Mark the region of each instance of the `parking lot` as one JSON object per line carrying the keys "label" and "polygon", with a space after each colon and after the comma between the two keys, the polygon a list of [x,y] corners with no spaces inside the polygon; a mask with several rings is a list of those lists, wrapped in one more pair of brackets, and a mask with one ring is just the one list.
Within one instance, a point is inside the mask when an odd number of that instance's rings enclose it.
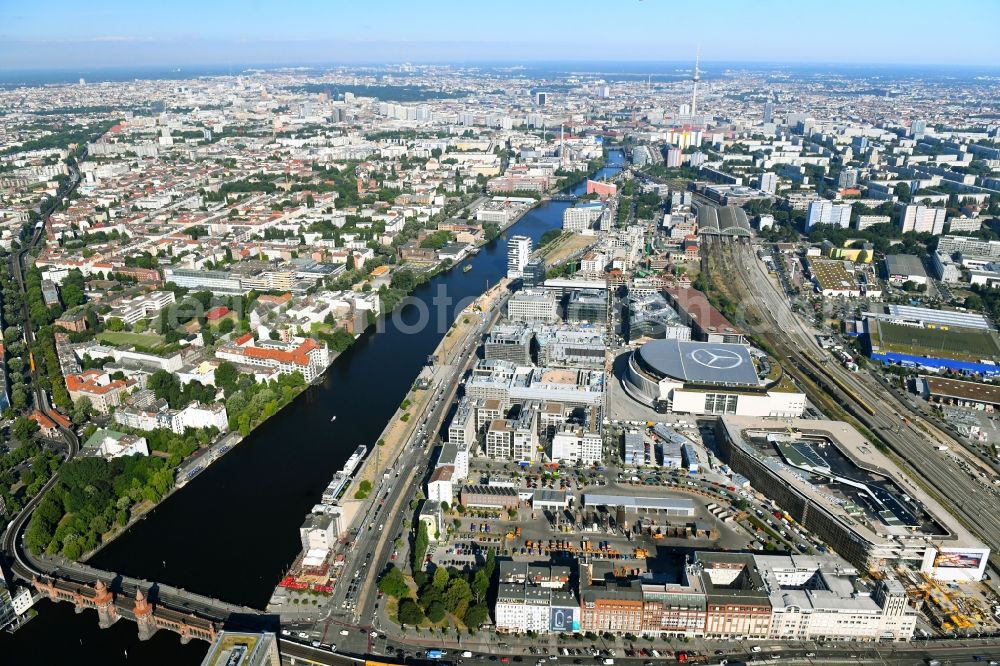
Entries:
{"label": "parking lot", "polygon": [[[780,514],[777,518],[768,500],[748,489],[732,486],[724,476],[712,473],[695,475],[676,469],[634,469],[618,467],[554,469],[539,466],[523,469],[491,462],[475,461],[469,476],[485,480],[502,476],[525,494],[536,490],[565,491],[568,503],[564,509],[534,507],[529,501],[521,501],[516,511],[452,506],[445,519],[449,534],[429,550],[432,563],[462,569],[482,563],[491,549],[501,555],[529,561],[580,553],[596,558],[611,559],[654,557],[661,551],[690,549],[777,550],[808,552],[824,546]],[[691,500],[695,511],[691,516],[670,515],[659,510],[622,510],[612,507],[584,507],[583,495],[594,494]]]}

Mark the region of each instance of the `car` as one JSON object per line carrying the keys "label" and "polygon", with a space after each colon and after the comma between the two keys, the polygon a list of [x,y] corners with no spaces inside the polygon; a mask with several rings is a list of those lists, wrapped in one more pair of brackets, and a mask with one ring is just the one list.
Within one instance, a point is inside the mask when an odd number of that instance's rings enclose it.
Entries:
{"label": "car", "polygon": [[339,631],[339,633],[341,636],[345,636],[349,635],[349,631],[347,629],[343,629]]}
{"label": "car", "polygon": [[722,650],[715,650],[714,654],[718,656],[721,655],[725,654],[726,653]]}
{"label": "car", "polygon": [[770,659],[775,660],[777,660],[781,658],[781,655],[777,653],[774,653],[770,654]]}
{"label": "car", "polygon": [[311,641],[311,646],[314,648],[319,648],[321,644],[322,643],[318,640],[315,640]]}
{"label": "car", "polygon": [[293,633],[287,629],[283,629],[282,628],[281,633],[283,636],[290,637]]}
{"label": "car", "polygon": [[337,651],[337,647],[336,644],[331,644],[329,648],[329,649],[331,653],[335,653]]}
{"label": "car", "polygon": [[758,645],[755,645],[751,647],[751,652],[757,653],[761,652],[762,648]]}
{"label": "car", "polygon": [[509,661],[508,657],[504,656],[505,657],[501,657],[500,662],[503,663],[508,663]]}
{"label": "car", "polygon": [[805,657],[809,658],[816,657],[816,653],[814,652],[807,652],[806,654],[805,652]]}
{"label": "car", "polygon": [[298,632],[298,637],[304,639],[308,639],[309,637],[307,633],[305,632]]}

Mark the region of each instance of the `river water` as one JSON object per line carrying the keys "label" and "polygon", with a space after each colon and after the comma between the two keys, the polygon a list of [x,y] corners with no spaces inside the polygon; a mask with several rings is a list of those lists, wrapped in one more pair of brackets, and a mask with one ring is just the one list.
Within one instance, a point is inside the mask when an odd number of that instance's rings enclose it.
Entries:
{"label": "river water", "polygon": [[[235,603],[263,609],[275,585],[301,549],[298,528],[334,474],[358,445],[372,446],[445,331],[438,326],[434,298],[446,294],[444,330],[454,320],[455,304],[478,295],[506,274],[507,237],[516,233],[537,239],[546,231],[560,226],[567,202],[549,202],[539,205],[471,260],[472,270],[452,269],[417,289],[413,295],[432,313],[429,325],[419,328],[422,306],[407,305],[378,332],[370,330],[334,362],[321,383],[311,387],[234,448],[97,555],[91,565],[138,578],[170,584]],[[139,642],[134,624],[123,620],[107,631],[100,630],[93,610],[77,616],[69,605],[44,602],[38,605],[39,614],[13,637],[0,633],[0,664],[136,663],[155,664],[199,664],[208,646],[197,640],[184,647],[173,633],[158,632],[152,641]],[[621,169],[623,153],[610,150],[608,164],[597,177],[609,177]],[[583,182],[570,191],[583,193]]]}

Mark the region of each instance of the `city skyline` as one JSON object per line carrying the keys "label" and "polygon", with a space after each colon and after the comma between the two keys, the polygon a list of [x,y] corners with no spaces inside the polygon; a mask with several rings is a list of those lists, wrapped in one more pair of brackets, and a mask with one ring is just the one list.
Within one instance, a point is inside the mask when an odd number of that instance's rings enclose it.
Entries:
{"label": "city skyline", "polygon": [[178,67],[204,65],[375,63],[393,61],[453,63],[530,63],[543,61],[686,62],[700,45],[705,64],[713,62],[988,66],[1000,61],[1000,48],[985,34],[985,27],[1000,21],[1000,6],[991,3],[974,5],[983,34],[968,31],[960,49],[928,48],[927,42],[941,26],[936,6],[929,2],[909,3],[904,14],[892,6],[845,2],[834,16],[825,15],[820,8],[781,1],[749,7],[730,2],[714,8],[710,16],[696,6],[636,1],[614,6],[618,21],[629,29],[609,34],[600,16],[606,7],[596,3],[551,2],[538,6],[515,1],[500,15],[487,8],[447,1],[418,9],[399,1],[359,6],[326,6],[308,1],[294,11],[266,1],[248,7],[227,1],[206,6],[184,1],[161,7],[135,7],[115,0],[82,10],[60,0],[43,4],[11,2],[0,13],[0,70],[105,68],[127,64],[136,67]]}

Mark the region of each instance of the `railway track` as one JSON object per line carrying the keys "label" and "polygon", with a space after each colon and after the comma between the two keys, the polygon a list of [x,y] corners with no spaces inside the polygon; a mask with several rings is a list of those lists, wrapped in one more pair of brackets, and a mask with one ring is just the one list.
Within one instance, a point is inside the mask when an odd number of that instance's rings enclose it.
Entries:
{"label": "railway track", "polygon": [[[951,438],[918,417],[905,421],[899,414],[910,411],[903,405],[896,405],[893,397],[875,393],[855,377],[840,377],[839,367],[816,358],[809,350],[816,344],[807,337],[773,284],[752,274],[747,262],[756,260],[750,251],[739,257],[719,239],[711,239],[706,244],[706,267],[711,265],[733,271],[732,275],[708,275],[715,283],[724,285],[721,292],[746,308],[752,307],[759,320],[749,326],[757,337],[766,344],[805,391],[810,401],[828,415],[848,421],[861,428],[874,443],[886,447],[900,467],[996,552],[1000,544],[1000,521],[995,512],[996,501],[991,489],[977,490],[966,472],[934,450],[935,441],[959,447]],[[991,559],[995,567],[1000,561],[995,554]]]}

